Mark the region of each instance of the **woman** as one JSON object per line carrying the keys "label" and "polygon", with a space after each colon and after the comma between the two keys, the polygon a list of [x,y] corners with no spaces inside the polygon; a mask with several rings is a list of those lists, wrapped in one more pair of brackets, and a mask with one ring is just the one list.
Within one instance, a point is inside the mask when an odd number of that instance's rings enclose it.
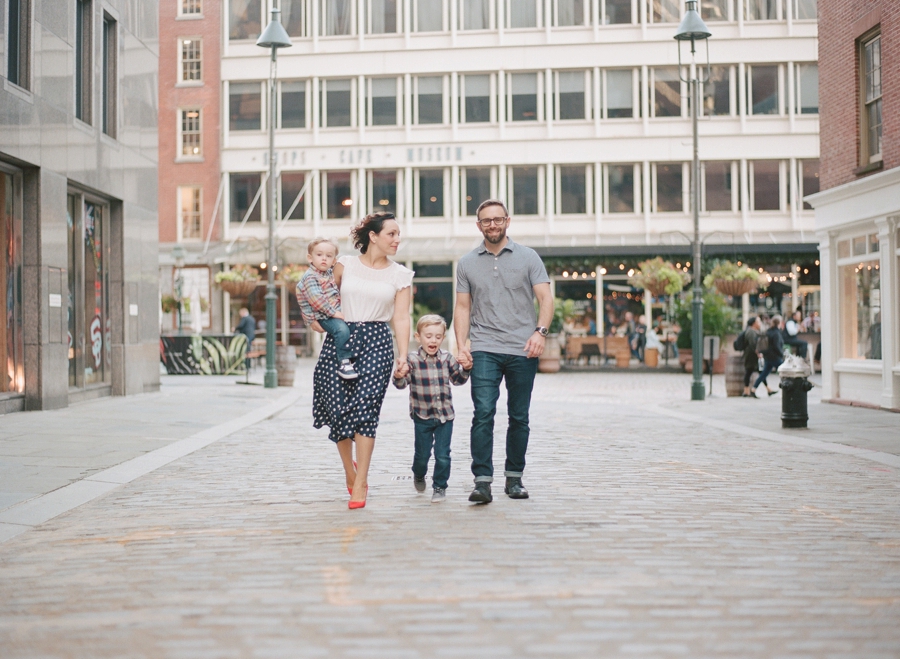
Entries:
{"label": "woman", "polygon": [[765,384],[769,396],[775,395],[779,391],[770,389],[767,380],[767,376],[780,366],[783,362],[783,354],[784,346],[782,334],[780,327],[782,323],[782,317],[776,314],[772,319],[769,329],[766,330],[767,346],[762,355],[764,359],[764,366],[753,386],[750,390],[751,395],[756,396],[756,390],[761,383]]}
{"label": "woman", "polygon": [[[334,267],[335,282],[340,286],[344,318],[351,330],[351,337],[347,345],[356,354],[355,369],[360,376],[355,381],[338,378],[334,344],[330,335],[326,338],[315,370],[313,409],[315,427],[330,426],[329,438],[337,444],[351,497],[349,509],[364,508],[367,494],[367,477],[383,400],[394,366],[392,336],[387,322],[392,322],[398,348],[398,373],[405,376],[410,327],[409,309],[413,272],[388,258],[396,254],[400,239],[400,227],[391,213],[375,213],[365,217],[351,232],[354,247],[360,251],[360,256],[342,256]],[[356,446],[356,462],[353,458],[354,442]]]}

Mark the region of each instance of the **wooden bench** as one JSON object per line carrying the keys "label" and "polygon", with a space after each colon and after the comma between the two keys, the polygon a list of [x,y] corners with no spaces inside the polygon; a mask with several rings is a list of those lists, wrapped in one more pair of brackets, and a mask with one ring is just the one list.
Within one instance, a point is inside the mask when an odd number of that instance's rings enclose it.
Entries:
{"label": "wooden bench", "polygon": [[626,337],[612,336],[592,336],[580,337],[570,336],[566,343],[565,356],[568,361],[574,361],[582,357],[601,356],[605,358],[616,358],[620,355],[630,355],[630,348]]}

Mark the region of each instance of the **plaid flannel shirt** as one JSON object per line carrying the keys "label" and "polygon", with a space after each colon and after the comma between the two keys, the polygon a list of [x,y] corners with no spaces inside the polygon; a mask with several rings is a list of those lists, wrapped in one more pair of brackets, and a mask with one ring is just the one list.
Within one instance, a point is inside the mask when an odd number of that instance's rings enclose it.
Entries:
{"label": "plaid flannel shirt", "polygon": [[400,390],[410,386],[410,416],[425,419],[437,419],[443,423],[455,418],[452,402],[451,384],[462,385],[468,380],[470,372],[465,370],[449,352],[440,349],[435,356],[428,355],[422,347],[417,352],[408,356],[409,372],[406,377],[394,379],[394,385]]}
{"label": "plaid flannel shirt", "polygon": [[311,265],[297,284],[296,293],[301,312],[307,324],[319,319],[331,318],[337,313],[341,312],[341,304],[340,293],[335,281],[332,267],[324,273]]}

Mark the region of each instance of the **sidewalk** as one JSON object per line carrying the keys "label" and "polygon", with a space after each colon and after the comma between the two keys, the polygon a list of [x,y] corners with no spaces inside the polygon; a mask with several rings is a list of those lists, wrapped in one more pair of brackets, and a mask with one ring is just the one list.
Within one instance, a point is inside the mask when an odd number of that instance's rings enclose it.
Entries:
{"label": "sidewalk", "polygon": [[[306,392],[300,382],[296,388],[265,389],[261,386],[238,384],[236,376],[176,376],[162,375],[160,392],[128,397],[113,397],[97,399],[59,410],[15,413],[0,417],[0,542],[98,496],[108,489],[138,477],[222,437],[229,435],[275,414],[294,403]],[[257,368],[249,380],[261,385],[262,371]],[[88,480],[94,487],[83,487]]]}

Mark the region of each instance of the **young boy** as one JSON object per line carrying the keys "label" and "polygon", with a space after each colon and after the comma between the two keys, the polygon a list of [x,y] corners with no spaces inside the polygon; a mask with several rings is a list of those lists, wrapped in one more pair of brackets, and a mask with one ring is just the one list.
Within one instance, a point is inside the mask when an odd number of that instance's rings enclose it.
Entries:
{"label": "young boy", "polygon": [[446,330],[446,322],[441,316],[430,314],[421,317],[417,323],[415,337],[421,346],[417,352],[408,356],[408,375],[398,376],[399,370],[394,373],[394,385],[400,390],[410,384],[410,415],[414,422],[415,434],[415,449],[412,469],[417,492],[424,492],[426,485],[425,477],[432,448],[434,452],[433,490],[432,503],[444,501],[451,466],[450,453],[454,413],[450,384],[461,385],[467,381],[470,373],[448,352],[440,349]]}
{"label": "young boy", "polygon": [[308,259],[310,266],[298,283],[296,289],[296,293],[301,312],[307,325],[315,321],[333,338],[338,364],[337,375],[346,380],[356,379],[358,375],[351,362],[352,352],[345,347],[351,335],[341,310],[341,303],[339,290],[334,279],[333,269],[338,253],[338,246],[330,240],[323,238],[316,238],[308,244]]}

